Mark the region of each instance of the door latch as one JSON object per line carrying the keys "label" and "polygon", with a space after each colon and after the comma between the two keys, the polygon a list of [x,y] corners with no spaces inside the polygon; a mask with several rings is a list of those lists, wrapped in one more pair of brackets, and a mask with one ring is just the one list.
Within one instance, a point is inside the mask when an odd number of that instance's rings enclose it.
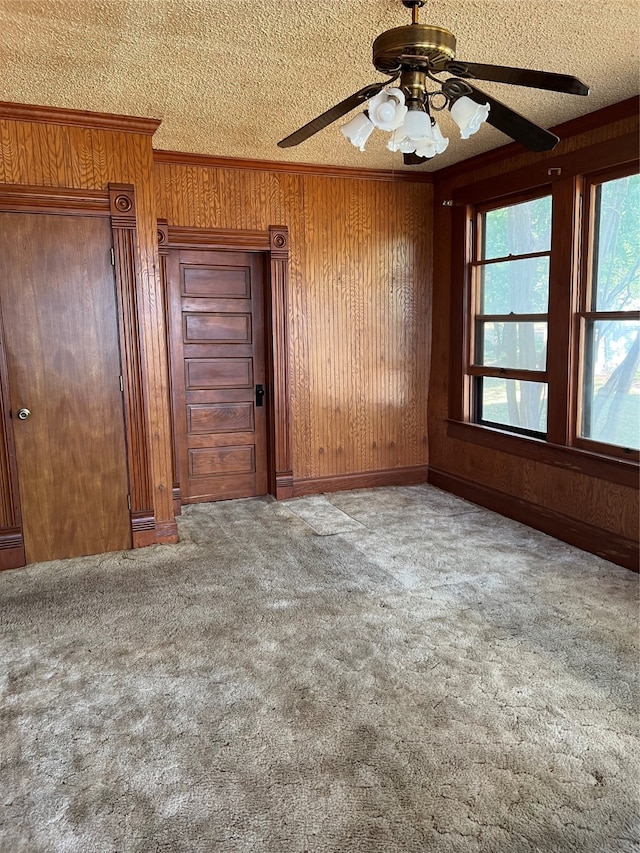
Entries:
{"label": "door latch", "polygon": [[256,401],[255,403],[256,407],[261,407],[265,404],[263,403],[265,394],[264,386],[261,384],[257,384],[255,389],[256,397]]}

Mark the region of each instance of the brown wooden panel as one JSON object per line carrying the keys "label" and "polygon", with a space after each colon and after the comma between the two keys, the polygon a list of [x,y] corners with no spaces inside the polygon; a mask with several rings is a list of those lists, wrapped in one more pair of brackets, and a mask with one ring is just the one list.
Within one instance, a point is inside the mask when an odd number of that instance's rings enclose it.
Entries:
{"label": "brown wooden panel", "polygon": [[224,359],[220,358],[206,359],[185,359],[186,390],[232,388],[252,388],[253,380],[251,360],[247,358]]}
{"label": "brown wooden panel", "polygon": [[213,448],[191,449],[189,453],[189,462],[190,476],[194,478],[222,474],[248,474],[255,473],[255,450],[253,445],[245,446],[226,446]]}
{"label": "brown wooden panel", "polygon": [[237,298],[250,298],[250,278],[246,267],[237,267],[239,268],[206,266],[191,267],[184,265],[183,270],[183,296],[197,296]]}
{"label": "brown wooden panel", "polygon": [[236,344],[251,343],[251,314],[209,313],[191,314],[183,312],[183,340],[185,344],[210,342],[215,343],[232,343]]}
{"label": "brown wooden panel", "polygon": [[120,365],[117,317],[113,273],[109,258],[111,231],[108,219],[0,213],[0,297],[3,309],[9,388],[13,413],[26,406],[32,413],[25,421],[13,420],[23,528],[27,562],[35,562],[121,549],[131,547],[122,395],[119,388]]}
{"label": "brown wooden panel", "polygon": [[[158,213],[169,221],[169,233],[192,243],[199,236],[197,229],[246,229],[252,234],[279,222],[288,226],[289,276],[285,283],[276,264],[271,276],[275,302],[286,291],[288,307],[284,320],[288,348],[281,357],[288,369],[288,386],[279,390],[291,397],[291,466],[296,478],[332,477],[341,474],[427,464],[426,393],[429,364],[432,189],[431,185],[368,180],[362,175],[339,178],[309,174],[295,175],[260,169],[233,169],[206,160],[182,164],[173,158],[156,163]],[[185,256],[185,263],[195,264],[194,258]]]}
{"label": "brown wooden panel", "polygon": [[190,435],[201,433],[222,433],[246,431],[252,431],[254,427],[254,411],[253,402],[247,402],[237,403],[226,402],[204,405],[187,405],[187,430]]}

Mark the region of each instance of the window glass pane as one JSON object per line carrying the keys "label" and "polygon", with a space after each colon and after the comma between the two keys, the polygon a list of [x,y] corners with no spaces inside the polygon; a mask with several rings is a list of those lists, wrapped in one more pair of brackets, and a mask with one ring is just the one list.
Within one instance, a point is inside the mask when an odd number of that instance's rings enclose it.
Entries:
{"label": "window glass pane", "polygon": [[547,429],[547,384],[543,383],[488,377],[482,377],[479,383],[480,401],[480,421],[513,428],[515,432],[519,430],[545,434]]}
{"label": "window glass pane", "polygon": [[604,311],[635,310],[640,309],[640,175],[632,175],[599,185],[596,190],[596,210],[592,310]]}
{"label": "window glass pane", "polygon": [[480,277],[480,314],[515,314],[546,313],[548,304],[549,257],[499,262],[478,268]]}
{"label": "window glass pane", "polygon": [[620,321],[594,321],[587,323],[585,343],[585,361],[582,430],[583,437],[627,448],[640,448],[640,322],[636,320]]}
{"label": "window glass pane", "polygon": [[528,370],[546,370],[547,334],[547,322],[487,322],[477,321],[477,342],[478,364],[483,365]]}
{"label": "window glass pane", "polygon": [[483,229],[484,241],[482,259],[488,259],[550,250],[551,236],[551,195],[533,200],[490,211],[483,215]]}

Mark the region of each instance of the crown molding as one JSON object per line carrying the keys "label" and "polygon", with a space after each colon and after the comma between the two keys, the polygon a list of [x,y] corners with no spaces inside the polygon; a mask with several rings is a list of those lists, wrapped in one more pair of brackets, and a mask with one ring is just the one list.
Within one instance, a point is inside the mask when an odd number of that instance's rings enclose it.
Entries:
{"label": "crown molding", "polygon": [[346,178],[362,180],[397,182],[433,183],[432,173],[372,169],[277,161],[245,159],[153,149],[154,162],[161,164],[260,171],[267,171],[298,175],[310,175],[337,178]]}
{"label": "crown molding", "polygon": [[45,106],[7,102],[0,102],[0,120],[11,120],[75,126],[118,132],[126,132],[147,135],[153,135],[161,123],[159,119],[129,116]]}
{"label": "crown molding", "polygon": [[[640,101],[638,96],[630,98],[549,128],[562,140],[582,134],[616,122],[639,116]],[[431,173],[436,183],[452,180],[459,176],[475,170],[484,168],[531,151],[519,142],[512,142],[497,148],[480,154],[435,171]],[[553,152],[545,152],[540,155],[542,158],[550,156]]]}

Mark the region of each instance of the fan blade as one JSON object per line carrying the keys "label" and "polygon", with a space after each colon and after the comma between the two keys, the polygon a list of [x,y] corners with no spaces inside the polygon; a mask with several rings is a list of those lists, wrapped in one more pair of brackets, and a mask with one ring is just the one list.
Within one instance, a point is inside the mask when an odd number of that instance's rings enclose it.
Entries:
{"label": "fan blade", "polygon": [[543,89],[569,94],[585,96],[589,94],[589,88],[574,76],[550,72],[460,61],[456,60],[450,60],[443,65],[445,70],[460,78],[474,78],[482,80]]}
{"label": "fan blade", "polygon": [[387,80],[381,83],[371,84],[363,88],[315,118],[277,143],[280,148],[290,147],[300,144],[315,134],[354,109],[359,105],[377,94],[392,81]]}
{"label": "fan blade", "polygon": [[476,89],[465,80],[466,85],[470,91],[468,97],[480,104],[489,103],[490,107],[487,123],[524,145],[531,150],[539,152],[552,150],[559,141],[559,137],[547,130],[540,127],[497,100]]}
{"label": "fan blade", "polygon": [[426,161],[431,158],[422,157],[414,153],[403,153],[403,164],[409,166],[420,165]]}

